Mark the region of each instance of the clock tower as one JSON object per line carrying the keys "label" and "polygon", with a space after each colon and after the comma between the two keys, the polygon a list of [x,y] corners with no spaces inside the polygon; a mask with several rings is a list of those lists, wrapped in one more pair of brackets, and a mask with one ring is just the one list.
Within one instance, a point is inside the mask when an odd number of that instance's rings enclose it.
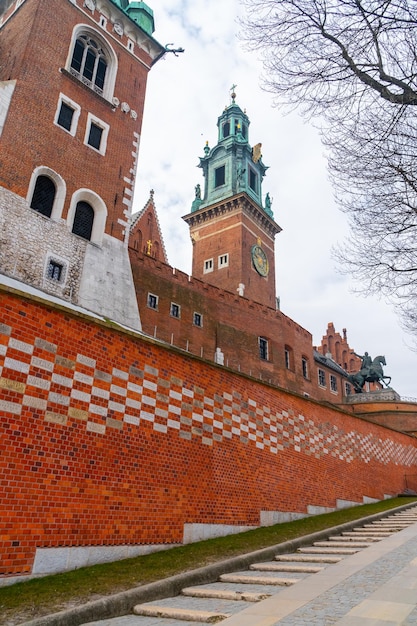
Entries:
{"label": "clock tower", "polygon": [[262,184],[267,168],[263,163],[260,142],[252,147],[249,143],[249,118],[235,102],[236,96],[232,88],[231,101],[218,119],[218,140],[215,148],[210,148],[207,142],[199,164],[204,174],[204,193],[198,183],[195,188],[195,196],[190,213],[183,218],[189,226],[193,247],[192,276],[218,287],[235,293],[270,307],[276,308],[275,277],[275,236],[281,229],[274,220],[269,195],[262,197]]}

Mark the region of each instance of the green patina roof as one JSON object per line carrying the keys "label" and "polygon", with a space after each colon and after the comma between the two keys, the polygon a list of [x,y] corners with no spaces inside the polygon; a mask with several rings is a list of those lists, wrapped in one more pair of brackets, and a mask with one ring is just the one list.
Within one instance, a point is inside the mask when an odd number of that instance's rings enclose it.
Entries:
{"label": "green patina roof", "polygon": [[117,6],[133,21],[150,36],[152,35],[155,29],[153,11],[145,2],[137,1],[129,2],[129,0],[111,0],[112,3]]}
{"label": "green patina roof", "polygon": [[203,194],[200,185],[196,185],[194,199],[191,210],[193,212],[217,202],[224,200],[240,192],[244,192],[269,216],[273,218],[270,197],[267,193],[263,203],[262,196],[262,182],[268,167],[264,165],[262,161],[261,144],[259,143],[252,147],[249,144],[249,129],[250,121],[247,115],[235,101],[236,95],[233,90],[230,104],[226,106],[217,121],[218,133],[217,144],[211,149],[207,143],[204,149],[204,157],[200,157],[199,167],[203,170],[205,181]]}

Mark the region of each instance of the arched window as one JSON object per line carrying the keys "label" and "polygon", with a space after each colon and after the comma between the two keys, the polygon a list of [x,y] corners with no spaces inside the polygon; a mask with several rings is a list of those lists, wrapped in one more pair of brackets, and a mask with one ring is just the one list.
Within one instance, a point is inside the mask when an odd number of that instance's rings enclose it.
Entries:
{"label": "arched window", "polygon": [[37,177],[30,205],[31,208],[43,215],[47,217],[51,217],[54,202],[56,193],[56,186],[52,179],[47,176],[41,175]]}
{"label": "arched window", "polygon": [[70,66],[71,72],[85,84],[101,95],[103,95],[105,81],[108,63],[105,52],[95,39],[86,34],[82,34],[77,37],[74,48]]}
{"label": "arched window", "polygon": [[89,241],[91,240],[91,236],[93,227],[94,217],[94,210],[91,205],[84,201],[79,201],[76,206],[72,230],[73,233]]}

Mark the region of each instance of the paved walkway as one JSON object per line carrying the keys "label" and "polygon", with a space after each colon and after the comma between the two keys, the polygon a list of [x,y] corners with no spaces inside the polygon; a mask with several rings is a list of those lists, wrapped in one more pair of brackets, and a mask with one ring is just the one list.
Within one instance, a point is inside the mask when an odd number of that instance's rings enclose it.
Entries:
{"label": "paved walkway", "polygon": [[[340,562],[300,581],[295,585],[284,588],[269,598],[258,603],[251,603],[248,607],[220,623],[224,626],[374,626],[417,626],[417,523],[353,555],[346,557]],[[131,615],[90,623],[90,626],[195,626],[195,622],[139,617]]]}

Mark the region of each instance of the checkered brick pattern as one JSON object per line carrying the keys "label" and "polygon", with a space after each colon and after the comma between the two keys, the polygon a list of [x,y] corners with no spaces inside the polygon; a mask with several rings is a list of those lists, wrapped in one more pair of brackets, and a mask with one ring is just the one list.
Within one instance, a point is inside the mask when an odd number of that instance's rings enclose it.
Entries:
{"label": "checkered brick pattern", "polygon": [[181,438],[199,437],[204,444],[211,446],[226,439],[238,438],[242,445],[253,445],[272,454],[278,454],[285,449],[319,458],[330,456],[347,463],[357,460],[368,463],[373,459],[383,464],[392,463],[409,467],[417,462],[417,450],[412,446],[403,446],[388,437],[382,441],[380,437],[347,430],[328,423],[317,423],[300,414],[283,410],[278,412],[250,398],[243,398],[241,393],[224,391],[209,396],[200,386],[187,387],[181,378],[164,376],[158,368],[146,363],[141,370],[132,365],[123,370],[113,366],[106,371],[98,369],[96,359],[79,352],[71,358],[63,356],[58,345],[36,338],[32,344],[15,338],[11,327],[3,324],[0,328],[1,342],[0,388],[14,391],[13,400],[0,400],[0,410],[19,416],[24,406],[40,410],[47,422],[65,425],[69,418],[83,421],[87,431],[105,436],[108,429],[114,428],[122,430],[125,422],[138,428],[145,422],[151,423],[154,430],[160,433],[176,431]]}

